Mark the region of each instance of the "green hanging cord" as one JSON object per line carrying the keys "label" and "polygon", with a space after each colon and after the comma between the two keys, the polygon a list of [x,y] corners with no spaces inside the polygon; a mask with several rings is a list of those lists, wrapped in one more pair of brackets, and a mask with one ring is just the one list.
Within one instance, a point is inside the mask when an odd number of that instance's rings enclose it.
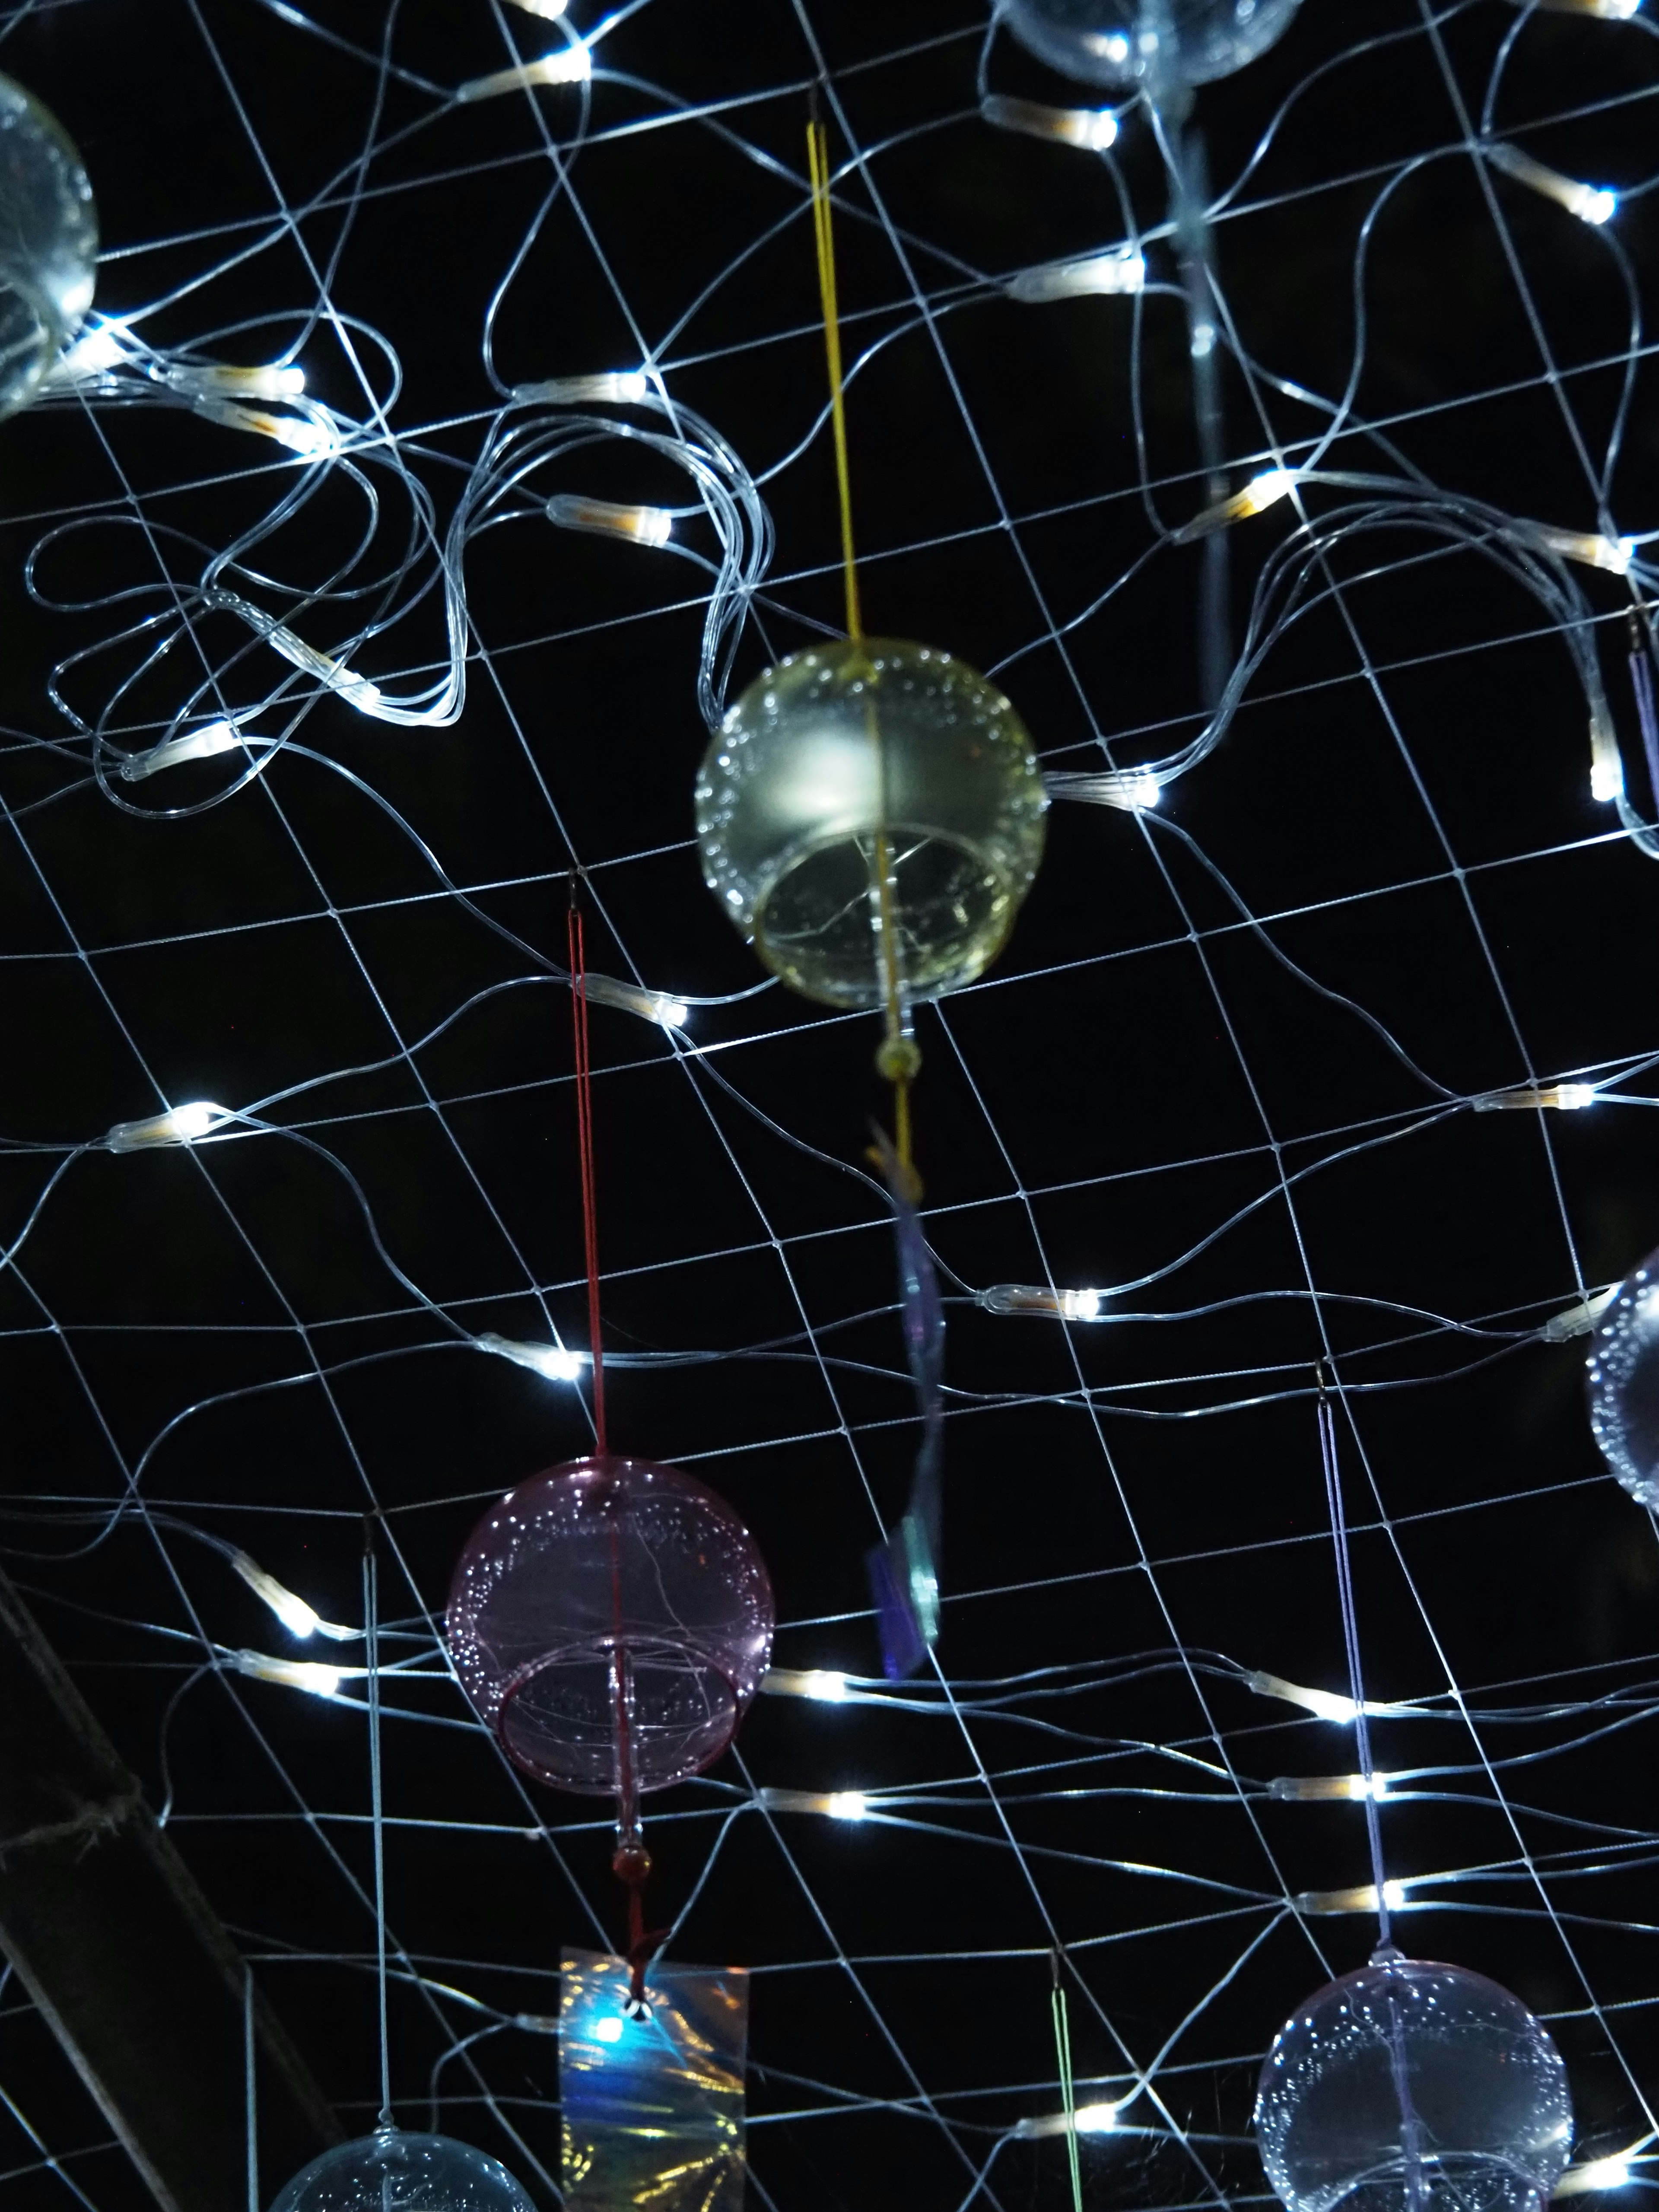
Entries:
{"label": "green hanging cord", "polygon": [[1054,2032],[1070,2172],[1073,2212],[1082,2212],[1082,2192],[1066,1998],[1062,1982],[1060,1954],[1057,1947],[1051,1953],[1051,2008]]}

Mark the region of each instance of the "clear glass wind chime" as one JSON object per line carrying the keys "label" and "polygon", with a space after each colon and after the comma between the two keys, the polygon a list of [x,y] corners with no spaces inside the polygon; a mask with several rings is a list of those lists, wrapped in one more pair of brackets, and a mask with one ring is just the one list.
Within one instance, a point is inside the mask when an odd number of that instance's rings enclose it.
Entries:
{"label": "clear glass wind chime", "polygon": [[1569,2162],[1574,2124],[1565,2065],[1547,2031],[1515,1996],[1484,1975],[1455,1966],[1410,1958],[1395,1944],[1368,1720],[1334,1415],[1321,1366],[1317,1411],[1321,1455],[1333,1536],[1355,1741],[1377,1918],[1377,1940],[1368,1963],[1312,1995],[1278,2033],[1261,2072],[1255,2124],[1267,2178],[1288,2212],[1331,2212],[1340,2203],[1353,2212],[1540,2212]]}

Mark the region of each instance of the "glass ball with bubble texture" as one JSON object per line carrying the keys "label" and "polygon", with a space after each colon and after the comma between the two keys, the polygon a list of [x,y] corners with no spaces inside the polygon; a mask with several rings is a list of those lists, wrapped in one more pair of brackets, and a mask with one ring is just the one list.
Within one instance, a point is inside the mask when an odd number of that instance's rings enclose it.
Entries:
{"label": "glass ball with bubble texture", "polygon": [[1599,1447],[1620,1483],[1644,1506],[1659,1508],[1659,1252],[1654,1252],[1622,1285],[1595,1325],[1587,1371],[1591,1429]]}
{"label": "glass ball with bubble texture", "polygon": [[289,2181],[274,2201],[271,2212],[535,2212],[531,2198],[504,2166],[477,2148],[441,2136],[385,2129],[327,2150]]}
{"label": "glass ball with bubble texture", "polygon": [[[726,1750],[768,1664],[775,1625],[773,1591],[757,1545],[730,1506],[696,1480],[669,1467],[607,1456],[560,1466],[518,1486],[477,1525],[456,1565],[447,1619],[452,1656],[467,1695],[518,1765],[538,1780],[576,1793],[618,1796],[665,1788],[708,1766]],[[627,1715],[629,1770],[624,1775],[618,1741],[618,1711]]]}
{"label": "glass ball with bubble texture", "polygon": [[0,416],[22,407],[79,329],[93,300],[99,233],[91,187],[76,149],[53,116],[32,94],[9,78],[0,75]]}
{"label": "glass ball with bubble texture", "polygon": [[1547,2032],[1515,1996],[1484,1976],[1459,1967],[1395,1956],[1341,1978],[1309,1999],[1279,2033],[1261,2071],[1255,2117],[1259,2145],[1270,2185],[1290,2212],[1540,2212],[1570,2160],[1573,2119],[1565,2066]]}
{"label": "glass ball with bubble texture", "polygon": [[[974,670],[948,653],[912,643],[874,639],[833,643],[790,656],[748,687],[706,751],[696,787],[696,817],[705,881],[767,966],[803,995],[843,1008],[879,1006],[887,997],[883,928],[890,916],[901,989],[909,1000],[934,999],[974,979],[1001,950],[1042,858],[1047,796],[1029,735],[1007,698]],[[880,859],[885,843],[888,896],[882,898]]]}
{"label": "glass ball with bubble texture", "polygon": [[1052,68],[1084,82],[1121,88],[1165,82],[1190,86],[1221,78],[1240,70],[1278,40],[1296,12],[1300,0],[1004,0],[1002,16],[1016,40]]}

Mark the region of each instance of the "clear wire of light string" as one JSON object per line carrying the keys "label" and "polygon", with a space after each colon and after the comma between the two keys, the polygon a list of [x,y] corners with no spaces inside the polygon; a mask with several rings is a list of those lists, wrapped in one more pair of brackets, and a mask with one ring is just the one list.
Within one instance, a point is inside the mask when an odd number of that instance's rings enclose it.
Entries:
{"label": "clear wire of light string", "polygon": [[1573,532],[1511,514],[1409,477],[1313,468],[1267,471],[1234,497],[1200,514],[1175,534],[1178,542],[1230,529],[1304,493],[1331,489],[1360,495],[1332,507],[1303,510],[1295,525],[1261,562],[1240,648],[1216,708],[1193,740],[1170,753],[1112,771],[1049,772],[1047,781],[1052,796],[1117,806],[1157,805],[1157,794],[1206,759],[1226,736],[1254,679],[1291,628],[1342,592],[1341,579],[1329,566],[1333,556],[1368,540],[1417,538],[1417,560],[1472,554],[1493,566],[1539,605],[1571,665],[1587,708],[1593,798],[1615,806],[1621,825],[1644,853],[1659,857],[1659,842],[1627,800],[1616,726],[1596,653],[1594,608],[1572,573],[1578,567],[1611,571],[1627,581],[1633,596],[1654,590],[1659,573],[1643,561],[1633,541]]}
{"label": "clear wire of light string", "polygon": [[1328,1512],[1330,1522],[1344,1647],[1353,1715],[1355,1747],[1377,1916],[1377,1937],[1372,1964],[1395,1955],[1364,1677],[1347,1525],[1333,1407],[1325,1386],[1323,1364],[1319,1370],[1316,1419]]}
{"label": "clear wire of light string", "polygon": [[[1192,122],[1193,83],[1241,65],[1285,27],[1289,9],[1269,27],[1266,11],[1253,10],[1249,33],[1223,65],[1192,70],[1182,63],[1182,39],[1206,38],[1231,9],[1220,6],[1119,5],[1119,0],[1079,0],[1079,4],[1006,8],[997,18],[1046,58],[1091,82],[1135,86],[1164,152],[1171,182],[1170,214],[1164,228],[1179,266],[1187,316],[1202,473],[1211,504],[1166,538],[1203,549],[1199,599],[1200,665],[1209,720],[1193,744],[1165,759],[1103,774],[1064,772],[1050,776],[1053,794],[1136,810],[1156,805],[1162,787],[1206,755],[1231,721],[1255,669],[1297,614],[1341,591],[1322,558],[1352,530],[1382,525],[1415,510],[1431,528],[1449,527],[1497,560],[1541,602],[1572,654],[1590,711],[1593,798],[1615,805],[1624,831],[1651,858],[1659,846],[1626,797],[1616,732],[1597,671],[1589,606],[1565,574],[1563,562],[1580,562],[1628,577],[1638,609],[1652,580],[1638,556],[1638,541],[1618,536],[1603,505],[1601,531],[1585,532],[1529,520],[1413,478],[1322,470],[1318,464],[1339,436],[1358,428],[1353,403],[1366,342],[1362,287],[1375,218],[1397,180],[1386,182],[1362,234],[1355,278],[1363,305],[1349,386],[1333,406],[1299,386],[1282,386],[1289,397],[1327,409],[1328,427],[1289,462],[1282,456],[1232,496],[1206,457],[1221,447],[1218,362],[1230,350],[1256,386],[1273,389],[1280,380],[1242,353],[1210,262],[1210,214],[1202,141]],[[1263,624],[1261,597],[1276,581],[1262,574],[1243,652],[1228,672],[1225,536],[1231,526],[1293,496],[1310,552],[1289,605]],[[1506,33],[1490,76],[1476,157],[1530,185],[1595,232],[1618,208],[1619,193],[1575,183],[1493,134],[1497,91],[1531,11],[1524,9]],[[1112,111],[1071,112],[990,94],[985,81],[988,45],[981,64],[981,110],[988,120],[1109,158],[1120,129]],[[1017,296],[1038,300],[1120,287],[1095,280],[1088,260],[1030,271],[1011,288]],[[1310,516],[1301,489],[1322,483],[1382,494],[1373,513]],[[1633,363],[1627,363],[1603,475],[1609,476],[1630,402]],[[1279,129],[1281,112],[1219,204],[1233,203]],[[1129,243],[1094,260],[1128,255],[1139,270],[1139,239],[1120,179]],[[1026,32],[1051,15],[1055,52]],[[1623,19],[1633,11],[1621,5],[1577,10]],[[1078,41],[1102,52],[1085,67]]]}
{"label": "clear wire of light string", "polygon": [[[689,561],[709,583],[696,686],[700,712],[711,727],[719,720],[732,659],[751,597],[770,563],[774,531],[766,505],[737,453],[715,428],[640,372],[554,379],[520,386],[495,418],[440,540],[434,499],[396,441],[306,397],[299,368],[243,369],[160,353],[112,318],[70,353],[42,396],[62,405],[185,407],[222,426],[258,433],[292,453],[293,477],[265,514],[207,560],[195,579],[152,587],[164,605],[66,658],[52,677],[51,697],[72,728],[94,740],[94,769],[107,798],[132,807],[121,787],[189,761],[235,755],[234,776],[209,800],[171,811],[191,812],[228,796],[261,772],[320,698],[331,695],[370,720],[408,728],[448,726],[462,714],[473,635],[464,574],[467,546],[487,529],[524,520],[617,538]],[[335,481],[356,491],[365,518],[358,547],[323,584],[301,588],[279,616],[239,588],[261,546]],[[159,666],[182,630],[210,614],[231,617],[249,632],[248,646],[210,665],[155,739],[136,750],[109,730],[136,684]],[[541,487],[534,480],[610,443],[642,449],[689,476],[696,498],[690,507],[642,508]],[[441,672],[424,687],[398,697],[363,670],[365,652],[404,625],[437,585],[447,642]],[[372,580],[355,574],[382,526],[382,501],[371,470],[389,478],[409,503],[405,549],[390,574]],[[25,573],[32,594],[48,608],[61,605],[47,572],[100,521],[78,517],[47,531],[31,551]],[[323,612],[369,595],[382,611],[325,649],[312,641]],[[124,653],[136,660],[94,709],[82,710],[71,693],[102,659]],[[263,696],[246,696],[248,678],[266,648],[292,671]],[[676,535],[693,520],[710,526],[719,551],[714,560]]]}
{"label": "clear wire of light string", "polygon": [[[1160,151],[1169,185],[1167,232],[1176,258],[1186,321],[1194,427],[1206,497],[1212,503],[1224,498],[1226,442],[1221,368],[1224,357],[1214,276],[1206,148],[1194,114],[1194,82],[1237,68],[1279,33],[1298,0],[1275,0],[1251,12],[1249,29],[1234,29],[1237,53],[1228,51],[1228,27],[1237,0],[1202,0],[1198,7],[1162,0],[1010,1],[998,15],[1020,42],[1052,66],[1088,82],[1136,92]],[[1229,545],[1224,535],[1207,534],[1200,549],[1196,614],[1197,671],[1201,704],[1212,714],[1221,703],[1230,661]],[[987,96],[981,61],[981,106],[991,119],[1031,130],[1036,115],[1047,118],[1047,131],[1086,151],[1103,155],[1116,141],[1119,125],[1109,110],[1093,120]],[[1143,267],[1133,255],[1125,268]]]}

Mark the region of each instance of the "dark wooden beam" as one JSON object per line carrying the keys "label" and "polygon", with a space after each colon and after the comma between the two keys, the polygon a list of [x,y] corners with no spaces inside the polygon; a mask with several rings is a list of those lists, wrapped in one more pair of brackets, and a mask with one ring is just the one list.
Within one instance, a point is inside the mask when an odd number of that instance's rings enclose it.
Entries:
{"label": "dark wooden beam", "polygon": [[[0,1945],[164,2212],[239,2212],[248,2194],[246,2077],[246,1968],[234,1944],[15,1588],[0,1574]],[[269,2177],[286,2178],[342,2135],[334,2116],[272,2012],[254,1995],[260,2164]]]}

